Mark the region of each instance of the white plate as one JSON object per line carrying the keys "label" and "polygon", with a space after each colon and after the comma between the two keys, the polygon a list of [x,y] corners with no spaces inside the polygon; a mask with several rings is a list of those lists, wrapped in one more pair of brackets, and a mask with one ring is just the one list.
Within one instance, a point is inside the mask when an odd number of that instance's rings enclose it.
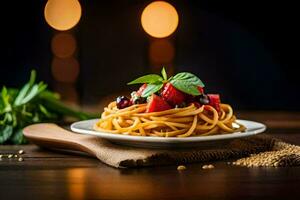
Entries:
{"label": "white plate", "polygon": [[225,145],[229,141],[233,139],[247,137],[255,135],[263,132],[266,130],[266,126],[264,124],[252,121],[244,120],[236,120],[247,128],[245,132],[238,132],[226,134],[213,135],[205,136],[196,136],[183,138],[171,137],[166,137],[134,136],[118,134],[114,134],[105,132],[101,132],[93,130],[93,126],[99,119],[91,119],[93,120],[88,120],[76,122],[71,125],[71,130],[75,132],[83,134],[94,135],[108,140],[111,142],[124,145],[130,146],[150,148],[174,148],[181,147],[185,148],[189,147],[210,148],[214,148],[221,145]]}

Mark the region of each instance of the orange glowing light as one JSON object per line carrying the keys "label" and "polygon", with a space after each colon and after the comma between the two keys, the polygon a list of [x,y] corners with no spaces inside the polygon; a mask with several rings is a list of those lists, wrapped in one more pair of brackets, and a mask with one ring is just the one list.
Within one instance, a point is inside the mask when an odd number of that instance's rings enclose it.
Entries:
{"label": "orange glowing light", "polygon": [[75,82],[79,74],[79,65],[78,61],[74,58],[72,57],[63,59],[55,57],[52,62],[52,72],[53,76],[57,81],[62,82],[71,83]]}
{"label": "orange glowing light", "polygon": [[[55,82],[53,86],[54,86],[54,91],[60,94],[61,100],[65,103],[72,106],[74,105],[74,106],[78,105],[79,99],[77,91],[74,84],[72,83]],[[75,198],[70,198],[73,199]]]}
{"label": "orange glowing light", "polygon": [[59,33],[54,36],[51,42],[51,48],[54,55],[60,58],[64,58],[72,56],[75,53],[76,49],[76,41],[73,35],[69,33],[67,33],[61,32],[63,33]]}
{"label": "orange glowing light", "polygon": [[71,169],[67,170],[67,177],[70,183],[71,184],[68,184],[69,195],[70,199],[76,200],[80,200],[85,199],[86,190],[85,185],[86,187],[85,183],[87,178],[87,170],[79,168],[78,169],[74,168],[76,169]]}
{"label": "orange glowing light", "polygon": [[178,14],[175,8],[170,4],[166,2],[162,1],[156,1],[151,3],[142,11],[141,21],[143,29],[150,35],[157,38],[163,38],[168,36],[172,34],[176,29],[178,25],[179,19]]}
{"label": "orange glowing light", "polygon": [[175,52],[174,46],[169,40],[165,39],[158,39],[156,40],[155,40],[150,43],[149,52],[149,58],[152,63],[162,64],[166,64],[172,62],[173,58],[174,60]]}
{"label": "orange glowing light", "polygon": [[63,31],[68,30],[72,28],[79,22],[81,15],[81,8],[80,4],[78,0],[48,0],[45,7],[44,12],[45,18],[48,24],[53,28],[57,30]]}

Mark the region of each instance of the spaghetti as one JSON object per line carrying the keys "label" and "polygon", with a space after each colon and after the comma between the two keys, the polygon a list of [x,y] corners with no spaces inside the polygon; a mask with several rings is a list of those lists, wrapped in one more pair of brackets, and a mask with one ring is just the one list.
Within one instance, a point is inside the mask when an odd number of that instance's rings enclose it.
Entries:
{"label": "spaghetti", "polygon": [[112,102],[105,108],[100,120],[94,125],[94,130],[118,134],[141,136],[174,137],[206,136],[209,135],[227,133],[231,133],[245,130],[244,126],[236,122],[236,118],[230,105],[226,104],[220,104],[220,113],[213,107],[209,105],[203,105],[198,107],[193,103],[186,107],[182,108],[174,108],[158,112],[146,112],[147,108],[147,104],[135,104],[123,109],[118,109],[115,101]]}

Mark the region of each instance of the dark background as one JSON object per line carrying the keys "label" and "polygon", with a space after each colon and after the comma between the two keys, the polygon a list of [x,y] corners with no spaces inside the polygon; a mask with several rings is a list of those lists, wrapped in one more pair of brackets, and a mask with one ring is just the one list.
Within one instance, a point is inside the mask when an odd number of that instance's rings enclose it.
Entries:
{"label": "dark background", "polygon": [[[214,93],[221,93],[223,101],[232,104],[238,109],[265,109],[300,110],[299,99],[299,58],[298,34],[296,30],[299,23],[297,18],[296,5],[288,1],[235,1],[229,0],[225,1],[209,0],[195,1],[177,0],[169,2],[176,8],[179,15],[180,21],[177,31],[170,38],[174,43],[176,50],[176,54],[173,64],[175,71],[190,71],[198,75],[206,85],[206,91]],[[83,11],[81,20],[74,30],[79,46],[78,57],[80,64],[80,74],[76,86],[82,104],[95,103],[107,94],[128,90],[125,83],[142,74],[151,71],[151,65],[148,60],[148,49],[150,38],[143,30],[140,23],[140,16],[143,8],[152,1],[132,0],[121,1],[80,1]],[[43,13],[46,1],[26,0],[28,1],[11,1],[2,5],[1,13],[0,84],[15,87],[22,85],[27,79],[32,68],[38,69],[38,78],[47,82],[52,88],[53,82],[50,66],[52,57],[50,47],[51,38],[55,31],[46,23]]]}

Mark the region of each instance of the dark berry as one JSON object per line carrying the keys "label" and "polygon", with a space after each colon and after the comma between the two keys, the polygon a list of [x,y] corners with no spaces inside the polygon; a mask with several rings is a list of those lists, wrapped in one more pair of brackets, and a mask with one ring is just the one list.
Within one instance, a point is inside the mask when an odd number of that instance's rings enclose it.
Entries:
{"label": "dark berry", "polygon": [[131,105],[129,104],[131,104],[129,99],[127,97],[123,96],[118,96],[116,100],[117,106],[118,109],[122,109],[127,107]]}
{"label": "dark berry", "polygon": [[146,98],[140,97],[138,98],[136,98],[133,103],[135,104],[139,104],[146,103]]}
{"label": "dark berry", "polygon": [[131,100],[129,100],[133,103],[131,104],[139,104],[146,103],[146,98],[144,98],[140,96],[139,96],[137,92],[132,92],[131,95]]}
{"label": "dark berry", "polygon": [[204,94],[203,94],[199,96],[199,101],[202,105],[206,105],[209,104],[210,101],[208,96]]}
{"label": "dark berry", "polygon": [[175,108],[183,108],[187,106],[188,105],[184,102],[181,103],[176,105],[175,104]]}

